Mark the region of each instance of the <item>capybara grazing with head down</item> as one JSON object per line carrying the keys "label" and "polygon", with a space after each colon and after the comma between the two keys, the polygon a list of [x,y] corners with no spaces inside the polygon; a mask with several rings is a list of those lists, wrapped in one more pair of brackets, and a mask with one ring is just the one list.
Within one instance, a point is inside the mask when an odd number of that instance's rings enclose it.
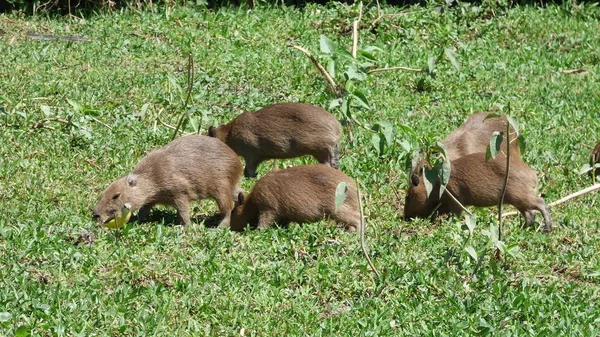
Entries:
{"label": "capybara grazing with head down", "polygon": [[264,160],[293,158],[304,155],[312,155],[321,163],[337,168],[339,159],[338,144],[342,134],[341,125],[335,117],[320,107],[307,104],[295,103],[280,103],[265,107],[257,111],[251,112],[244,112],[228,123],[215,127],[211,126],[208,131],[210,136],[218,138],[230,147],[245,160],[245,165],[244,173],[246,177],[256,177],[256,167]]}
{"label": "capybara grazing with head down", "polygon": [[[452,161],[466,155],[474,153],[485,152],[493,133],[496,131],[504,133],[502,146],[502,150],[506,152],[506,127],[508,122],[506,116],[496,117],[485,119],[491,112],[481,112],[472,115],[459,127],[455,130],[442,141],[446,148],[448,160]],[[516,136],[511,125],[510,146],[511,156],[515,155],[519,157],[520,151],[518,144],[515,140]]]}
{"label": "capybara grazing with head down", "polygon": [[138,219],[142,219],[154,205],[159,204],[175,207],[181,222],[186,225],[191,225],[189,206],[191,201],[209,198],[214,199],[224,217],[219,226],[224,227],[229,226],[234,200],[241,190],[238,186],[242,176],[242,165],[240,159],[228,146],[214,138],[197,135],[189,135],[177,139],[163,147],[152,151],[140,160],[132,172],[121,177],[112,183],[103,193],[93,212],[94,219],[103,224],[115,218],[124,206],[134,212],[139,210]]}
{"label": "capybara grazing with head down", "polygon": [[[246,198],[240,193],[238,203],[232,214],[231,229],[237,231],[243,230],[247,224],[263,229],[274,223],[286,226],[291,222],[301,223],[314,222],[329,217],[341,224],[345,225],[346,231],[355,231],[360,224],[360,216],[357,193],[353,180],[341,171],[322,164],[303,165],[268,173],[257,182],[251,192]],[[335,195],[337,187],[340,182],[346,182],[348,186],[348,193],[346,198],[337,211],[335,211]]]}
{"label": "capybara grazing with head down", "polygon": [[[447,189],[461,204],[483,207],[499,205],[506,169],[506,156],[500,155],[486,162],[484,153],[475,153],[458,158],[451,162],[451,171]],[[535,172],[519,158],[510,156],[510,169],[504,202],[515,207],[524,215],[527,225],[532,225],[534,220],[534,210],[540,211],[544,217],[545,231],[551,231],[551,217],[545,202],[542,198],[537,195],[537,177]],[[421,161],[416,169],[410,177],[410,186],[405,200],[404,215],[407,220],[416,217],[429,217],[436,209],[441,215],[450,213],[458,215],[462,214],[462,208],[457,204],[445,193],[439,199],[439,182],[433,189],[428,198],[424,183],[423,170],[426,161]]]}

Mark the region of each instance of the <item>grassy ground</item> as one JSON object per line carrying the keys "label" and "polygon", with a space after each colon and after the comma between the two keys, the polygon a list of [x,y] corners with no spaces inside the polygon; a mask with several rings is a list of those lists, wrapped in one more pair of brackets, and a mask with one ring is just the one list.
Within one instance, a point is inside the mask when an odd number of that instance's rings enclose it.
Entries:
{"label": "grassy ground", "polygon": [[[600,135],[600,9],[570,5],[514,8],[452,8],[441,12],[416,6],[402,14],[384,17],[374,30],[361,29],[360,46],[379,46],[375,67],[404,66],[427,69],[428,57],[452,48],[461,67],[459,72],[444,58],[437,63],[435,79],[424,73],[392,71],[371,74],[360,86],[373,109],[353,110],[357,119],[368,126],[385,120],[394,124],[394,146],[380,157],[371,141],[372,134],[357,126],[343,139],[341,169],[363,181],[368,219],[367,237],[371,258],[385,277],[378,281],[370,272],[360,250],[357,234],[346,234],[327,222],[239,234],[205,227],[202,222],[216,211],[213,201],[195,204],[196,224],[191,227],[172,226],[173,210],[159,209],[152,214],[153,222],[127,225],[119,234],[95,226],[90,211],[108,182],[129,171],[148,150],[168,143],[181,112],[185,97],[187,53],[194,53],[196,67],[192,104],[195,117],[202,117],[201,130],[246,111],[281,101],[303,101],[327,107],[332,98],[324,81],[305,56],[285,45],[288,40],[319,55],[319,36],[323,34],[343,46],[352,45],[348,28],[358,15],[357,7],[332,6],[321,7],[207,11],[184,9],[98,14],[85,19],[0,16],[0,256],[0,335],[221,335],[225,336],[340,335],[549,335],[594,336],[600,334],[600,259],[600,211],[597,194],[588,195],[552,209],[555,229],[549,236],[530,228],[522,228],[518,216],[505,222],[505,244],[518,246],[520,255],[495,261],[485,229],[494,224],[496,209],[478,210],[479,222],[470,240],[459,219],[405,222],[400,216],[407,179],[402,141],[416,148],[444,137],[472,113],[511,105],[510,113],[518,118],[529,147],[523,158],[539,173],[540,188],[549,202],[590,185],[589,176],[577,174]],[[26,33],[85,36],[90,42],[39,41],[26,38]],[[464,249],[465,241],[483,256],[480,268]],[[378,17],[375,7],[364,12],[363,23],[370,24]],[[284,166],[311,162],[310,158],[284,161]],[[384,13],[399,13],[399,8],[383,7]],[[266,163],[259,172],[261,176],[272,167]],[[244,181],[247,191],[254,181]]]}

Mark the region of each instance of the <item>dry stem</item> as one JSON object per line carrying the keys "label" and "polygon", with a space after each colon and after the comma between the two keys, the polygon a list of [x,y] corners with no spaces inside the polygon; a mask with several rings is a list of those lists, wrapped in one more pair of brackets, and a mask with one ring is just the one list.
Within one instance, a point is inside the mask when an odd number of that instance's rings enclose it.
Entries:
{"label": "dry stem", "polygon": [[366,250],[365,243],[365,238],[364,234],[365,230],[365,222],[363,212],[363,208],[360,189],[359,185],[358,180],[355,180],[356,185],[360,216],[360,226],[359,230],[360,234],[360,243],[362,251],[372,271],[376,274],[378,278],[382,277],[372,263],[368,254]]}
{"label": "dry stem", "polygon": [[331,89],[336,96],[336,97],[340,97],[341,95],[334,80],[333,79],[326,70],[312,55],[309,51],[299,46],[293,45],[291,47],[296,49],[300,51],[306,55],[318,69],[321,73],[322,75],[329,85]]}

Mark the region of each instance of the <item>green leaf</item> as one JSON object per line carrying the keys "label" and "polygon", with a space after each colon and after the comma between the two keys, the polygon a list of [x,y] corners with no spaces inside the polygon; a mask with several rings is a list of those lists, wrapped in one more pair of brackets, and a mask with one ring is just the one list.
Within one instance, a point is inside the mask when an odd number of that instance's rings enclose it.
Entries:
{"label": "green leaf", "polygon": [[322,53],[329,54],[331,55],[335,53],[337,48],[336,44],[324,35],[320,35],[320,48]]}
{"label": "green leaf", "polygon": [[424,182],[426,189],[427,193],[427,197],[429,197],[432,191],[438,180],[438,169],[434,167],[435,168],[424,167]]}
{"label": "green leaf", "polygon": [[412,148],[411,144],[405,139],[400,139],[402,140],[397,140],[398,144],[406,151],[404,152],[410,153],[412,149]]}
{"label": "green leaf", "polygon": [[336,77],[336,63],[334,59],[332,58],[328,58],[327,63],[327,71],[333,79],[334,78]]}
{"label": "green leaf", "polygon": [[350,106],[349,102],[351,98],[352,97],[347,97],[342,100],[342,102],[341,109],[342,113],[348,117],[348,119],[352,119],[352,118],[349,107]]}
{"label": "green leaf", "polygon": [[451,169],[451,165],[450,161],[444,160],[441,166],[441,170],[439,171],[440,185],[440,192],[439,197],[441,198],[445,190],[450,178]]}
{"label": "green leaf", "polygon": [[25,326],[19,326],[15,331],[15,337],[26,337],[30,335],[29,329]]}
{"label": "green leaf", "polygon": [[392,123],[389,121],[385,120],[381,120],[376,124],[377,128],[377,132],[378,130],[385,138],[387,145],[392,144],[393,140],[394,127]]}
{"label": "green leaf", "polygon": [[358,105],[363,107],[366,109],[370,109],[370,107],[368,101],[363,93],[359,90],[354,90],[351,94],[353,98],[357,101]]}
{"label": "green leaf", "polygon": [[336,214],[339,208],[345,200],[347,196],[349,190],[348,185],[346,182],[340,182],[337,187],[336,189],[335,196],[335,210]]}
{"label": "green leaf", "polygon": [[521,156],[525,153],[526,149],[526,143],[525,139],[523,135],[519,135],[516,140],[518,143]]}
{"label": "green leaf", "polygon": [[476,225],[477,220],[476,215],[473,214],[471,215],[466,214],[465,217],[465,223],[468,228],[469,232],[469,235],[472,236]]}
{"label": "green leaf", "polygon": [[487,161],[491,158],[495,158],[497,155],[501,150],[501,146],[503,138],[503,134],[497,131],[494,131],[491,138],[490,137],[490,142],[487,148],[486,153],[486,161]]}
{"label": "green leaf", "polygon": [[373,147],[374,147],[378,154],[380,156],[384,154],[385,146],[385,140],[384,136],[380,133],[376,133],[372,135],[371,139],[371,143]]}
{"label": "green leaf", "polygon": [[0,312],[0,322],[4,322],[9,321],[12,317],[12,315],[8,312]]}
{"label": "green leaf", "polygon": [[354,79],[358,81],[363,81],[367,79],[367,77],[366,73],[362,71],[355,66],[353,65],[349,65],[351,66],[348,66],[347,70],[344,74],[347,80],[351,80]]}
{"label": "green leaf", "polygon": [[51,111],[49,106],[43,105],[41,105],[40,108],[44,114],[46,116],[44,117],[49,117],[51,115]]}
{"label": "green leaf", "polygon": [[438,141],[433,147],[432,145],[433,150],[437,152],[442,154],[445,161],[448,161],[449,159],[448,155],[447,154],[447,150],[444,144],[443,143]]}
{"label": "green leaf", "polygon": [[519,246],[518,244],[514,244],[506,247],[506,254],[507,254],[514,258],[522,258],[524,257],[522,253],[521,254]]}
{"label": "green leaf", "polygon": [[592,167],[591,167],[589,163],[585,163],[587,164],[584,164],[582,168],[580,169],[578,173],[580,174],[584,174],[592,170],[594,168]]}
{"label": "green leaf", "polygon": [[75,101],[68,98],[67,97],[67,102],[72,106],[74,111],[77,112],[81,112],[82,108],[82,106],[78,103]]}
{"label": "green leaf", "polygon": [[478,259],[477,253],[476,253],[475,249],[471,246],[467,246],[466,248],[465,246],[465,251],[469,254],[474,261],[477,261]]}
{"label": "green leaf", "polygon": [[341,98],[337,98],[332,100],[329,105],[329,110],[331,111],[335,109],[340,106],[341,106],[342,102],[342,100]]}
{"label": "green leaf", "polygon": [[433,56],[429,56],[428,61],[428,71],[430,75],[433,75],[435,70],[435,66],[436,58]]}
{"label": "green leaf", "polygon": [[446,56],[450,61],[451,63],[458,72],[462,71],[459,63],[457,60],[455,52],[451,49],[446,47],[444,51]]}
{"label": "green leaf", "polygon": [[507,116],[507,120],[514,130],[515,133],[518,138],[519,136],[519,125],[518,121],[515,117],[509,116]]}

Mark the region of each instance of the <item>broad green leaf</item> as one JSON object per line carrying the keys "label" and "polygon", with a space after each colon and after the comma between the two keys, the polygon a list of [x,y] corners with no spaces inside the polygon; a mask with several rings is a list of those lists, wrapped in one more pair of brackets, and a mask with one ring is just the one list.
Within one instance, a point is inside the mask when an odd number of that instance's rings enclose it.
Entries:
{"label": "broad green leaf", "polygon": [[144,117],[147,112],[148,109],[150,104],[148,103],[144,103],[146,104],[143,104],[138,115],[140,117]]}
{"label": "broad green leaf", "polygon": [[348,185],[346,182],[340,182],[337,187],[336,189],[335,196],[335,210],[336,214],[339,208],[345,200],[347,196],[349,190]]}
{"label": "broad green leaf", "polygon": [[447,150],[444,144],[443,143],[438,141],[433,147],[436,151],[442,154],[445,161],[448,161],[449,159],[448,155],[447,154]]}
{"label": "broad green leaf", "polygon": [[348,117],[350,119],[352,119],[351,113],[349,107],[350,106],[349,102],[351,99],[351,97],[347,97],[342,100],[341,108],[342,112],[342,113]]}
{"label": "broad green leaf", "polygon": [[191,128],[192,131],[195,132],[198,130],[199,126],[199,118],[196,116],[193,116],[189,117],[189,124]]}
{"label": "broad green leaf", "polygon": [[525,153],[526,149],[526,143],[525,139],[523,135],[519,135],[516,140],[518,143],[521,156]]}
{"label": "broad green leaf", "polygon": [[46,117],[49,117],[51,115],[51,111],[49,106],[43,105],[41,105],[40,108]]}
{"label": "broad green leaf", "polygon": [[446,160],[445,159],[442,163],[440,173],[439,171],[440,185],[440,192],[439,197],[441,198],[445,190],[450,178],[451,168],[451,166],[450,161]]}
{"label": "broad green leaf", "polygon": [[11,319],[12,317],[12,315],[8,312],[0,312],[0,322],[5,322]]}
{"label": "broad green leaf", "polygon": [[320,35],[320,46],[321,52],[326,54],[330,54],[330,55],[335,53],[337,48],[336,44],[324,35]]}
{"label": "broad green leaf", "polygon": [[592,170],[594,168],[592,167],[591,167],[589,163],[585,163],[587,164],[584,164],[582,168],[580,169],[578,173],[580,174],[584,174]]}
{"label": "broad green leaf", "polygon": [[25,326],[19,326],[15,331],[14,337],[26,337],[30,335],[29,329]]}
{"label": "broad green leaf", "polygon": [[358,81],[363,81],[367,79],[367,75],[362,71],[357,68],[356,66],[352,65],[350,65],[347,69],[347,70],[344,74],[347,80],[351,80],[354,79]]}
{"label": "broad green leaf", "polygon": [[438,180],[438,169],[434,167],[435,168],[424,167],[424,182],[426,189],[427,193],[427,197],[429,197],[432,191]]}
{"label": "broad green leaf", "polygon": [[501,146],[503,138],[503,133],[497,132],[499,131],[494,131],[491,138],[490,137],[490,142],[487,148],[486,153],[486,160],[487,162],[490,158],[495,158],[497,155],[501,150]]}
{"label": "broad green leaf", "polygon": [[81,112],[82,108],[82,106],[78,103],[75,101],[68,98],[67,97],[67,102],[72,106],[74,111],[77,112]]}
{"label": "broad green leaf", "polygon": [[409,142],[405,139],[400,139],[402,140],[397,140],[398,144],[406,151],[404,152],[410,153],[412,148],[410,142]]}
{"label": "broad green leaf", "polygon": [[459,63],[457,60],[455,52],[450,48],[445,48],[445,52],[444,50],[446,56],[457,71],[460,72],[461,70],[461,68]]}
{"label": "broad green leaf", "polygon": [[359,105],[365,108],[366,109],[370,109],[370,107],[368,101],[363,93],[359,90],[354,90],[352,93],[353,98],[359,103]]}
{"label": "broad green leaf", "polygon": [[512,257],[515,258],[522,258],[524,257],[522,253],[520,251],[519,244],[514,244],[506,247],[506,253]]}
{"label": "broad green leaf", "polygon": [[477,220],[476,215],[473,214],[471,215],[466,214],[465,217],[465,223],[468,228],[469,232],[469,235],[472,236],[476,225]]}
{"label": "broad green leaf", "polygon": [[436,58],[433,56],[429,56],[428,61],[428,71],[430,75],[433,75],[435,70],[435,66]]}
{"label": "broad green leaf", "polygon": [[336,77],[336,63],[334,59],[332,58],[328,58],[327,63],[327,71],[333,79],[334,78]]}
{"label": "broad green leaf", "polygon": [[519,125],[518,121],[515,117],[509,116],[507,116],[507,120],[514,130],[515,133],[518,138],[519,136]]}
{"label": "broad green leaf", "polygon": [[342,100],[341,98],[337,98],[332,100],[329,105],[329,109],[330,111],[336,109],[337,107],[341,106],[342,102]]}
{"label": "broad green leaf", "polygon": [[394,127],[392,123],[386,120],[382,120],[377,123],[379,131],[385,136],[386,143],[389,144],[387,145],[392,144]]}
{"label": "broad green leaf", "polygon": [[384,136],[380,133],[376,133],[372,135],[371,139],[371,143],[373,147],[374,147],[378,154],[380,156],[384,154],[385,146],[385,140]]}
{"label": "broad green leaf", "polygon": [[477,253],[476,253],[475,249],[471,246],[467,246],[466,248],[465,246],[465,251],[469,254],[474,261],[477,261],[478,259]]}

